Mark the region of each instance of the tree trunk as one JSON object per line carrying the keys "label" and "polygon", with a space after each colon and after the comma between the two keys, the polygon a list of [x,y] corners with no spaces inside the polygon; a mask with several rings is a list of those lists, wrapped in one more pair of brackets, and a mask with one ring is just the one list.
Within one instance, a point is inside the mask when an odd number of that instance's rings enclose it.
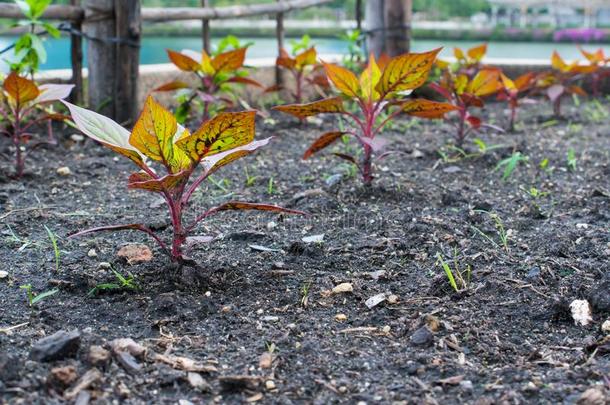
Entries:
{"label": "tree trunk", "polygon": [[384,52],[391,56],[395,56],[409,51],[411,15],[412,13],[412,0],[368,0],[366,4],[365,27],[367,38],[367,45],[368,51],[378,57]]}

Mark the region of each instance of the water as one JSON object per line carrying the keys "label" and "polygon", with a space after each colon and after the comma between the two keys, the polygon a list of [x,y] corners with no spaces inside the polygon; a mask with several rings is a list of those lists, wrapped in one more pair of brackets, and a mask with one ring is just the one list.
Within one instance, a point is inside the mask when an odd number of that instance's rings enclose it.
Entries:
{"label": "water", "polygon": [[[576,45],[564,43],[508,42],[489,42],[488,56],[494,58],[535,59],[542,59],[549,60],[552,52],[556,49],[566,60],[582,58]],[[141,64],[147,64],[168,63],[165,48],[177,50],[184,49],[201,49],[201,37],[167,37],[145,36],[141,52]],[[70,42],[68,38],[46,40],[45,45],[49,55],[48,60],[41,68],[45,69],[62,69],[70,67]],[[444,47],[442,55],[447,56],[452,55],[452,48],[456,46],[467,48],[481,43],[481,41],[429,40],[414,40],[412,46],[415,52],[434,49],[440,46]],[[255,43],[248,51],[248,58],[276,57],[276,43],[274,38],[257,38],[251,40]],[[337,39],[322,38],[313,40],[320,54],[336,54],[345,52],[347,47],[344,41]],[[0,36],[0,50],[15,41],[14,37]],[[598,49],[600,45],[595,44],[585,46],[586,49]],[[0,60],[0,71],[6,71],[6,64]],[[606,54],[610,54],[610,45],[604,44]],[[5,59],[8,54],[4,54],[1,58]]]}

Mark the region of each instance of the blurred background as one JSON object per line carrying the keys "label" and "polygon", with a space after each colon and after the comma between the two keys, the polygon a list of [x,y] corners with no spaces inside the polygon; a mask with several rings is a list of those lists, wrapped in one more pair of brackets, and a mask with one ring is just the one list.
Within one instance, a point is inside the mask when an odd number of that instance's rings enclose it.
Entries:
{"label": "blurred background", "polygon": [[[610,0],[413,0],[412,50],[417,51],[444,46],[445,55],[449,55],[454,46],[466,48],[482,42],[489,42],[488,57],[532,60],[549,58],[553,50],[557,49],[567,59],[581,57],[575,44],[591,44],[592,49],[602,47],[610,54]],[[359,0],[336,0],[324,5],[290,13],[286,16],[285,27],[288,40],[299,38],[305,34],[309,35],[321,54],[340,54],[346,52],[349,43],[344,34],[356,27],[356,8]],[[174,23],[145,23],[140,63],[154,64],[167,62],[165,48],[201,49],[201,20]],[[226,35],[234,35],[244,42],[254,42],[248,53],[249,58],[271,58],[276,56],[275,20],[263,16],[258,18],[215,21],[210,22],[214,43]],[[69,68],[69,38],[48,39],[45,43],[49,56],[42,69]],[[201,0],[143,0],[143,7],[200,7]],[[0,50],[15,41],[17,31],[10,27],[14,21],[0,20]],[[231,6],[274,2],[277,0],[208,0],[211,6]],[[69,0],[55,0],[52,4],[70,4]],[[0,0],[0,3],[10,3],[12,0]],[[10,52],[1,56],[10,59]],[[364,9],[366,0],[360,5]]]}

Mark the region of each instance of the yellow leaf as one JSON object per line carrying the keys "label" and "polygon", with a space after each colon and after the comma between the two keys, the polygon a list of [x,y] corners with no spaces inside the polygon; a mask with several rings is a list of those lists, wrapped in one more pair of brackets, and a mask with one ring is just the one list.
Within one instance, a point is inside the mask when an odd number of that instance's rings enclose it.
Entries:
{"label": "yellow leaf", "polygon": [[517,86],[515,84],[512,80],[502,73],[501,72],[500,78],[501,76],[501,81],[505,89],[509,91],[513,91],[517,90]]}
{"label": "yellow leaf", "polygon": [[174,140],[176,136],[183,136],[189,131],[183,130],[179,132],[177,122],[174,116],[149,96],[145,103],[144,108],[133,129],[128,142],[146,156],[157,161],[161,161],[173,174],[186,168],[190,163],[187,156],[179,149],[175,147]]}
{"label": "yellow leaf", "polygon": [[246,111],[244,112],[232,112],[220,113],[215,117],[203,123],[200,128],[191,135],[179,139],[176,143],[177,147],[189,155],[192,160],[198,161],[205,157],[244,145],[250,142],[254,139],[255,131],[255,120],[256,112],[252,111]]}
{"label": "yellow leaf", "polygon": [[429,119],[444,118],[445,113],[458,109],[453,105],[448,103],[431,101],[424,99],[413,99],[401,104],[401,107],[404,112],[410,115]]}
{"label": "yellow leaf", "polygon": [[168,56],[171,62],[177,67],[181,70],[191,72],[195,72],[200,70],[201,66],[199,63],[190,57],[181,53],[177,52],[167,49]]}
{"label": "yellow leaf", "polygon": [[369,63],[365,69],[360,76],[359,80],[361,91],[362,97],[366,100],[375,100],[379,99],[379,93],[375,89],[376,86],[381,76],[380,70],[376,62],[374,55],[371,53],[369,60]]}
{"label": "yellow leaf", "polygon": [[317,61],[317,52],[313,46],[305,51],[295,56],[295,64],[297,69],[302,70],[307,66],[315,65]]}
{"label": "yellow leaf", "polygon": [[466,58],[466,57],[464,53],[461,48],[455,47],[454,50],[454,55],[457,60],[465,60]]}
{"label": "yellow leaf", "polygon": [[468,76],[464,74],[461,74],[456,77],[454,84],[454,86],[455,92],[459,95],[460,95],[465,91],[469,81]]}
{"label": "yellow leaf", "polygon": [[350,71],[337,65],[324,63],[325,70],[329,79],[337,88],[341,92],[345,95],[352,98],[358,97],[359,91],[359,82],[356,76]]}
{"label": "yellow leaf", "polygon": [[557,52],[558,51],[554,51],[551,58],[551,64],[553,68],[560,71],[565,72],[569,70],[569,67]]}
{"label": "yellow leaf", "polygon": [[215,70],[213,66],[212,65],[212,60],[205,50],[203,50],[201,54],[201,71],[205,74],[209,76],[211,76],[215,74]]}
{"label": "yellow leaf", "polygon": [[423,85],[427,79],[431,68],[441,48],[432,51],[423,53],[411,53],[402,55],[392,58],[383,72],[376,88],[379,93],[383,96],[392,93],[414,89]]}
{"label": "yellow leaf", "polygon": [[213,58],[211,62],[211,65],[216,72],[231,72],[236,70],[242,67],[244,63],[245,59],[245,55],[247,48],[240,48],[238,49],[222,53]]}
{"label": "yellow leaf", "polygon": [[312,116],[324,113],[340,113],[344,112],[342,97],[336,97],[334,98],[325,99],[306,104],[298,104],[279,106],[273,107],[273,109],[289,114],[301,119]]}
{"label": "yellow leaf", "polygon": [[499,80],[500,78],[500,74],[498,70],[494,69],[486,69],[478,72],[469,84],[467,92],[475,96],[480,97],[490,95],[498,91],[500,84]]}
{"label": "yellow leaf", "polygon": [[16,72],[11,72],[11,74],[4,80],[3,87],[6,92],[14,101],[18,105],[22,105],[35,99],[40,94],[40,90],[33,81],[19,76]]}

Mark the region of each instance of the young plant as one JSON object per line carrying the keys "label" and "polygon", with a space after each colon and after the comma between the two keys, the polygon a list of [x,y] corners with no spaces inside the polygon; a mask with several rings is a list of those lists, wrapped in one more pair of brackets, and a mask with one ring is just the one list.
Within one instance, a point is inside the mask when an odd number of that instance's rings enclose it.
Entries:
{"label": "young plant", "polygon": [[589,52],[583,49],[584,48],[579,48],[580,52],[588,61],[590,66],[595,66],[596,68],[591,74],[591,85],[592,91],[594,96],[599,96],[601,92],[601,86],[603,82],[606,77],[610,76],[608,69],[603,68],[610,65],[610,57],[606,57],[603,48],[600,48],[594,52]]}
{"label": "young plant", "polygon": [[498,99],[507,102],[510,110],[509,130],[514,132],[517,110],[523,100],[522,100],[524,93],[531,89],[531,88],[534,83],[535,73],[531,72],[517,77],[514,81],[502,73],[500,75],[500,79],[501,86],[498,95]]}
{"label": "young plant", "polygon": [[465,269],[460,269],[460,267],[457,256],[457,251],[454,251],[453,270],[451,267],[444,259],[440,251],[436,256],[437,260],[436,264],[441,266],[444,271],[450,285],[455,292],[463,291],[469,287],[471,280],[471,267],[468,263]]}
{"label": "young plant", "polygon": [[112,270],[117,282],[111,283],[102,283],[98,284],[88,292],[88,296],[96,296],[99,292],[104,291],[126,290],[135,291],[139,289],[134,276],[130,273],[128,273],[128,277],[123,276],[122,274],[113,269]]}
{"label": "young plant", "polygon": [[28,303],[30,307],[34,307],[36,304],[44,299],[49,297],[59,292],[59,289],[54,289],[50,290],[37,294],[32,290],[31,284],[30,284],[20,286],[20,290],[21,289],[25,290]]}
{"label": "young plant", "polygon": [[[30,131],[36,126],[53,119],[64,118],[43,109],[44,105],[66,98],[70,93],[74,85],[51,84],[37,85],[33,81],[21,76],[13,71],[4,81],[2,90],[0,93],[0,134],[11,138],[15,151],[15,172],[14,177],[18,178],[22,176],[25,168],[25,159],[35,148],[48,142],[38,142],[28,145],[34,134]],[[53,139],[50,125],[48,125],[49,139]]]}
{"label": "young plant", "polygon": [[50,240],[51,241],[54,252],[55,262],[55,268],[56,272],[59,272],[61,256],[61,253],[58,246],[57,240],[57,236],[45,225],[44,227]]}
{"label": "young plant", "polygon": [[364,67],[363,62],[365,59],[365,55],[362,49],[362,43],[364,39],[364,35],[360,30],[356,29],[357,30],[349,30],[344,34],[340,35],[342,40],[347,43],[347,53],[342,58],[342,65],[346,67],[346,68],[355,72],[360,70]]}
{"label": "young plant", "polygon": [[[446,112],[457,109],[450,104],[420,99],[407,99],[405,95],[425,83],[433,63],[440,49],[429,52],[404,54],[393,58],[379,66],[372,54],[368,65],[359,77],[349,70],[333,64],[323,63],[328,78],[342,95],[306,104],[297,104],[274,107],[275,109],[292,115],[300,119],[320,114],[329,113],[345,115],[352,126],[323,134],[304,152],[303,159],[306,159],[345,136],[354,137],[363,147],[363,159],[359,162],[351,155],[340,153],[335,155],[350,162],[359,168],[364,184],[370,184],[373,179],[373,156],[381,152],[387,142],[379,137],[384,127],[402,113],[423,118],[442,118]],[[344,107],[344,98],[354,101],[358,111],[354,113]],[[382,158],[390,152],[385,152],[377,157]]]}
{"label": "young plant", "polygon": [[520,151],[515,151],[511,156],[500,161],[496,166],[495,171],[503,169],[502,176],[502,181],[507,181],[511,176],[517,167],[519,163],[524,162],[524,163],[528,161],[528,157],[523,155]]}
{"label": "young plant", "polygon": [[592,65],[587,66],[581,65],[576,61],[569,64],[564,61],[558,53],[554,51],[551,59],[552,71],[545,72],[539,75],[537,79],[536,85],[540,90],[544,91],[550,102],[552,103],[555,117],[561,117],[561,103],[563,98],[568,95],[577,95],[586,96],[586,92],[579,86],[574,83],[586,75],[594,72],[598,70],[598,66]]}
{"label": "young plant", "polygon": [[431,83],[430,87],[442,96],[457,110],[458,116],[458,120],[455,125],[456,129],[455,137],[456,145],[461,148],[465,140],[470,133],[477,132],[482,128],[490,128],[501,131],[501,129],[489,124],[485,124],[480,117],[472,115],[469,110],[474,107],[483,109],[484,105],[483,97],[489,96],[495,94],[500,88],[500,71],[496,69],[485,69],[480,71],[471,79],[465,74],[453,75],[450,71],[445,71],[439,83]]}
{"label": "young plant", "polygon": [[[39,69],[40,65],[46,62],[47,58],[47,53],[44,47],[42,34],[43,36],[46,32],[54,38],[60,38],[60,32],[57,28],[50,24],[39,19],[53,0],[15,0],[25,18],[13,25],[27,27],[28,31],[19,37],[15,43],[14,48],[14,60],[9,61],[10,70],[27,75],[33,76]],[[36,32],[40,28],[43,32]]]}
{"label": "young plant", "polygon": [[453,51],[455,59],[455,63],[451,63],[443,60],[438,60],[435,65],[442,70],[448,70],[453,73],[460,74],[464,74],[471,77],[482,68],[482,60],[487,52],[487,44],[481,44],[465,51],[458,47],[455,47]]}
{"label": "young plant", "polygon": [[[192,86],[184,81],[173,81],[156,88],[155,91],[173,91],[183,89],[188,89],[179,99],[180,103],[176,113],[178,122],[184,123],[189,114],[194,100],[198,97],[203,105],[203,120],[209,119],[210,115],[235,104],[234,90],[232,85],[236,84],[249,85],[261,87],[260,83],[247,77],[248,72],[243,69],[247,47],[241,48],[220,53],[212,57],[204,51],[200,53],[189,50],[178,52],[167,49],[170,61],[180,70],[194,74],[197,79],[196,84]],[[216,111],[210,111],[213,106]]]}
{"label": "young plant", "polygon": [[323,73],[321,65],[317,63],[317,52],[313,46],[292,57],[286,50],[282,49],[276,61],[276,66],[291,73],[294,80],[295,86],[294,90],[291,94],[295,103],[299,103],[303,102],[304,96],[304,88],[310,86],[314,88],[320,95],[325,96],[322,90],[329,87],[328,81]]}
{"label": "young plant", "polygon": [[567,162],[566,160],[568,170],[571,172],[575,172],[577,168],[577,162],[578,160],[576,156],[575,150],[572,148],[570,148],[567,153]]}
{"label": "young plant", "polygon": [[[160,194],[167,204],[174,234],[169,245],[158,235],[142,223],[104,226],[79,232],[72,237],[100,231],[139,230],[151,236],[170,257],[172,262],[181,264],[190,262],[186,256],[193,244],[209,241],[209,237],[191,235],[198,224],[213,214],[229,210],[256,210],[293,213],[303,213],[273,205],[233,201],[208,209],[186,223],[184,213],[195,190],[213,173],[224,166],[255,151],[269,142],[270,138],[254,142],[255,128],[255,111],[221,113],[204,123],[193,133],[178,124],[176,118],[149,96],[143,110],[131,132],[108,118],[96,113],[65,102],[77,127],[86,135],[133,161],[140,170],[129,177],[128,188],[148,191]],[[148,160],[159,163],[154,166]],[[196,172],[200,166],[202,172]]]}

